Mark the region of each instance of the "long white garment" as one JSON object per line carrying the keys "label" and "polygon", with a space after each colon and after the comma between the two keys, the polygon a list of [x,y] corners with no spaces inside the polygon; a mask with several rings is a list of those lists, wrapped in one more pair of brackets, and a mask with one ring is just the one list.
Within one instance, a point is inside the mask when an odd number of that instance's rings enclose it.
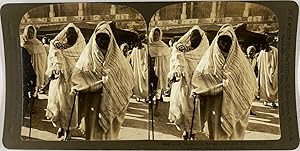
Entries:
{"label": "long white garment", "polygon": [[[168,85],[168,79],[167,77],[170,70],[170,63],[171,49],[168,47],[169,46],[162,41],[162,36],[163,34],[160,28],[156,27],[152,29],[149,34],[149,53],[151,57],[155,58],[154,68],[155,74],[158,78],[158,81],[156,91],[157,91],[156,98],[159,99],[161,94],[160,94],[162,90],[166,89]],[[154,41],[153,38],[154,32],[157,28],[160,32],[160,36],[158,41]]]}
{"label": "long white garment", "polygon": [[[68,125],[70,119],[71,113],[74,97],[70,95],[72,85],[71,78],[72,72],[79,57],[81,53],[86,45],[85,40],[79,28],[77,28],[74,24],[70,23],[50,42],[50,46],[48,58],[48,67],[46,73],[49,77],[54,73],[56,78],[50,81],[48,97],[48,102],[46,112],[46,116],[52,120],[54,126],[66,129]],[[69,27],[73,27],[77,33],[78,37],[75,44],[70,47],[65,49],[59,46],[66,45],[66,32]],[[71,124],[71,128],[75,128],[77,125],[77,113],[76,110],[73,114]]]}
{"label": "long white garment", "polygon": [[136,48],[138,47],[133,48],[133,50],[131,54],[131,64],[132,64],[135,81],[135,86],[133,92],[133,94],[140,98],[142,98],[144,99],[148,97],[148,56],[148,48],[146,44],[142,44],[142,48]]}
{"label": "long white garment", "polygon": [[[174,73],[183,74],[179,81],[172,84],[170,103],[169,114],[169,120],[174,121],[177,126],[180,130],[186,131],[190,131],[194,107],[193,103],[193,99],[189,97],[191,93],[192,88],[191,81],[193,74],[197,66],[203,55],[209,47],[209,42],[203,30],[201,30],[199,26],[194,26],[182,37],[175,43],[172,49],[171,66],[171,70],[168,77],[171,79]],[[193,49],[190,48],[190,40],[191,34],[194,30],[198,30],[202,38],[201,42],[197,48]],[[193,129],[194,134],[202,130],[200,122],[200,111],[199,104],[197,104],[195,109]]]}
{"label": "long white garment", "polygon": [[[44,84],[45,70],[46,72],[47,64],[47,55],[44,45],[43,47],[43,43],[36,38],[37,32],[36,28],[34,26],[30,25],[28,25],[24,30],[23,36],[22,34],[20,38],[21,42],[21,47],[24,47],[28,52],[31,56],[31,62],[33,66],[35,72],[37,76],[36,83],[36,87],[41,87],[42,84]],[[29,27],[32,27],[34,30],[34,35],[33,39],[28,39],[28,31]]]}
{"label": "long white garment", "polygon": [[272,46],[270,46],[270,48],[269,52],[267,52],[263,50],[260,53],[258,57],[258,61],[259,81],[259,95],[260,99],[271,101],[276,101],[278,98],[278,49]]}

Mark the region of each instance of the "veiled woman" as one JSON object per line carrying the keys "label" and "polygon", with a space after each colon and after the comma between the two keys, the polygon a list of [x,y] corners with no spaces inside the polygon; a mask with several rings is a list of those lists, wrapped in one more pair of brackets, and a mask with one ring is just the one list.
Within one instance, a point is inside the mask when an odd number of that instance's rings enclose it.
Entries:
{"label": "veiled woman", "polygon": [[[157,87],[154,88],[155,93],[154,100],[156,100],[155,108],[154,110],[154,114],[155,116],[159,116],[158,106],[159,102],[163,100],[162,95],[163,91],[167,89],[168,85],[168,77],[167,77],[170,70],[170,63],[171,49],[162,40],[162,36],[163,34],[160,28],[156,27],[150,31],[149,36],[149,52],[150,56],[149,60],[150,64],[149,67],[153,69],[149,69],[150,75],[150,83],[151,83]],[[151,78],[151,77],[155,75],[151,75],[151,74],[155,74],[156,78]],[[152,73],[152,70],[154,70],[154,73]]]}
{"label": "veiled woman", "polygon": [[120,49],[117,44],[111,29],[107,22],[100,22],[97,26],[94,32],[79,59],[75,67],[72,77],[72,81],[75,85],[72,89],[74,93],[75,90],[79,92],[79,110],[80,120],[83,116],[85,121],[81,127],[85,134],[87,140],[117,140],[121,126],[125,119],[125,114],[127,109],[134,85],[134,78],[132,68]]}
{"label": "veiled woman", "polygon": [[193,128],[192,135],[202,131],[200,120],[200,115],[199,104],[195,106],[196,111],[194,114],[194,120],[192,117],[194,107],[193,100],[190,96],[192,88],[191,81],[192,77],[197,66],[203,55],[209,47],[209,42],[203,30],[201,30],[199,26],[194,26],[184,35],[175,43],[172,49],[171,66],[171,70],[168,77],[173,81],[171,92],[170,104],[169,115],[169,120],[174,121],[176,125],[179,130],[183,131],[183,138],[186,139],[189,135],[191,129],[192,121],[193,120]]}
{"label": "veiled woman", "polygon": [[[86,45],[85,40],[79,28],[77,28],[73,23],[69,23],[50,43],[50,46],[48,58],[48,67],[46,73],[51,79],[49,86],[48,98],[48,102],[46,112],[46,117],[50,118],[54,126],[58,128],[57,134],[58,138],[65,136],[65,133],[69,125],[74,98],[70,93],[72,85],[71,76],[76,63],[81,53]],[[77,124],[76,111],[72,116],[70,128],[72,129],[76,128]]]}
{"label": "veiled woman", "polygon": [[235,34],[232,25],[226,24],[221,27],[209,48],[204,55],[198,65],[192,79],[192,85],[197,88],[191,92],[200,95],[200,102],[205,104],[204,110],[206,114],[206,118],[208,123],[209,137],[213,140],[243,140],[248,121],[252,102],[254,100],[257,93],[257,86],[254,71],[246,58],[239,45]]}
{"label": "veiled woman", "polygon": [[41,88],[44,83],[45,72],[47,67],[47,54],[42,42],[40,41],[36,38],[37,34],[37,31],[35,27],[31,25],[29,25],[25,27],[23,35],[21,35],[21,47],[25,48],[27,50],[31,57],[31,61],[32,65],[37,77],[36,80],[35,92],[32,96],[37,97],[37,93],[39,89],[40,88]]}

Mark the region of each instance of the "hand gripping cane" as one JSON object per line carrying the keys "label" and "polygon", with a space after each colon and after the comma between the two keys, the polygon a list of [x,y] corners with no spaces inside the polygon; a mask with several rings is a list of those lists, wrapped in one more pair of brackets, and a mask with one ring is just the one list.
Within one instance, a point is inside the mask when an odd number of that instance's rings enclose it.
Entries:
{"label": "hand gripping cane", "polygon": [[154,140],[154,114],[153,109],[154,101],[152,98],[151,103],[151,126],[152,130],[151,128],[152,134],[152,140]]}
{"label": "hand gripping cane", "polygon": [[30,110],[30,115],[29,128],[29,140],[31,138],[31,134],[32,124],[32,114],[34,105],[35,97],[32,97],[31,95],[31,99]]}
{"label": "hand gripping cane", "polygon": [[74,101],[73,102],[71,113],[68,125],[66,132],[66,137],[65,135],[64,141],[67,141],[69,135],[70,129],[69,131],[71,123],[74,110],[75,107],[76,97],[78,93],[79,92],[75,89]]}
{"label": "hand gripping cane", "polygon": [[81,91],[89,88],[90,87],[96,87],[100,84],[103,83],[103,80],[99,80],[101,81],[98,81],[95,83],[91,85],[88,85],[83,87],[78,90],[79,89],[74,89],[75,91],[74,99],[71,112],[69,123],[68,122],[68,127],[66,131],[66,136],[64,140],[65,141],[68,139],[69,131],[73,114],[75,106],[76,101],[76,97],[78,93],[78,91]]}
{"label": "hand gripping cane", "polygon": [[[154,120],[153,105],[153,101],[154,103],[153,99],[153,95],[154,94],[150,95],[149,100],[148,104],[149,102],[148,108],[149,106],[148,112],[149,110],[148,119],[148,140],[149,140],[151,139],[150,136],[152,134],[152,140],[154,140],[154,125],[153,118]],[[156,91],[152,92],[155,94],[154,92]],[[151,130],[152,133],[150,133]]]}
{"label": "hand gripping cane", "polygon": [[193,104],[193,110],[192,119],[190,132],[189,136],[189,140],[191,140],[192,136],[193,125],[194,123],[195,114],[196,104],[196,100],[198,95],[195,93],[194,93],[193,97],[194,95]]}

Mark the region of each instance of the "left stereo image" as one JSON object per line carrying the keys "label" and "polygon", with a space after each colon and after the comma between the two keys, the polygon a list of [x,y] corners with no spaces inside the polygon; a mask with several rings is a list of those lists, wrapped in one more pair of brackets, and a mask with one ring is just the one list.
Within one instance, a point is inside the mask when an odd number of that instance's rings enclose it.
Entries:
{"label": "left stereo image", "polygon": [[147,25],[143,17],[135,9],[125,6],[106,3],[65,3],[48,5],[32,9],[23,16],[19,28],[23,70],[23,97],[21,139],[26,140],[42,140],[49,141],[72,140],[146,140],[148,128],[148,107],[145,101],[148,95],[147,48],[144,43]]}

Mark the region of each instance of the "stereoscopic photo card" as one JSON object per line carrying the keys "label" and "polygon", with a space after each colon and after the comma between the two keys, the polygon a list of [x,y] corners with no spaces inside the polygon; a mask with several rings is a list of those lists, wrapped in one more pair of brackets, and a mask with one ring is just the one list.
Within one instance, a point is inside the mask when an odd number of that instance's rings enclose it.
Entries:
{"label": "stereoscopic photo card", "polygon": [[292,1],[203,1],[149,2],[87,2],[37,3],[26,4],[16,3],[6,3],[1,8],[1,17],[5,63],[5,108],[3,135],[3,145],[9,149],[163,149],[180,150],[193,149],[296,149],[299,144],[299,135],[297,121],[295,83],[296,45],[298,14],[299,9],[297,3]]}

